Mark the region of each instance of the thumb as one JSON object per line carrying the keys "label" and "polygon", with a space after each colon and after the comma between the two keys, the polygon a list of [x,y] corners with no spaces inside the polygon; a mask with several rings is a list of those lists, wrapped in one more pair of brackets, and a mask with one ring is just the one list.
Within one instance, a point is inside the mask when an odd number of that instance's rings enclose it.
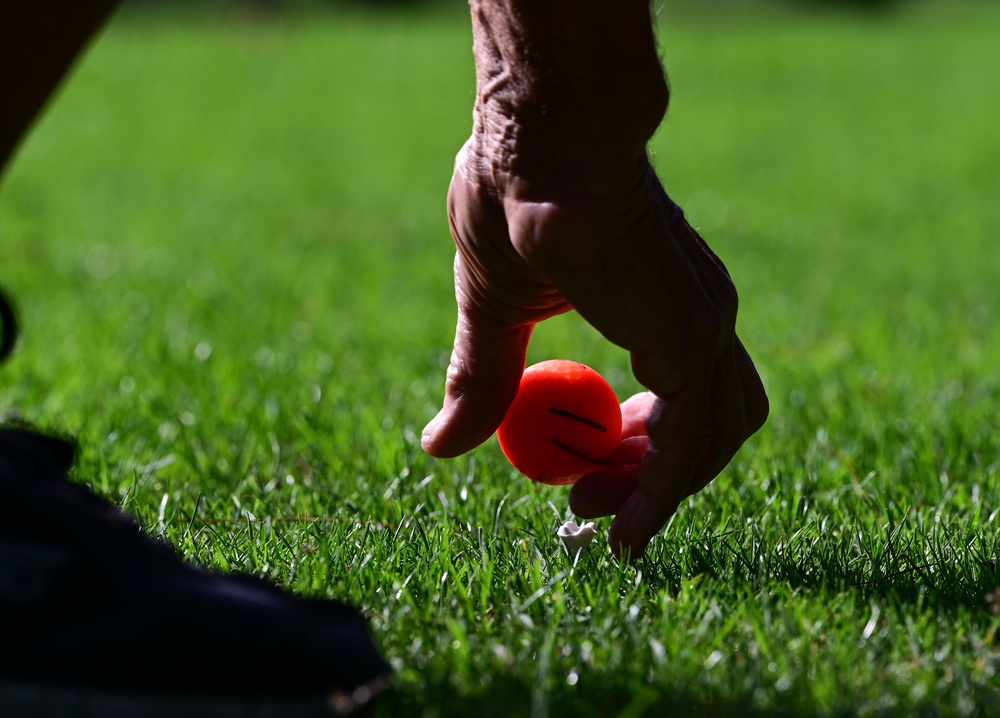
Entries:
{"label": "thumb", "polygon": [[441,458],[454,457],[473,449],[491,436],[502,421],[518,390],[533,324],[510,325],[485,317],[460,295],[458,319],[454,346],[447,375],[443,407],[422,431],[422,448],[430,455]]}

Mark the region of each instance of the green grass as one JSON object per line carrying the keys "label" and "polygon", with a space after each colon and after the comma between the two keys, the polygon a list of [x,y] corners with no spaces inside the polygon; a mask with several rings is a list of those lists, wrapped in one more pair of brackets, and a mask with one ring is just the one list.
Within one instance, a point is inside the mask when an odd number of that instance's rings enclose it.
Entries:
{"label": "green grass", "polygon": [[[453,156],[469,130],[473,79],[467,15],[461,6],[409,11],[307,13],[276,23],[220,12],[157,16],[133,10],[119,16],[26,144],[0,192],[1,281],[18,297],[26,333],[19,355],[0,375],[0,414],[80,437],[79,478],[116,500],[199,565],[264,575],[300,593],[348,598],[370,618],[377,640],[398,668],[395,694],[379,707],[384,715],[995,715],[999,709],[997,626],[986,597],[995,586],[1000,502],[1000,268],[994,243],[1000,234],[1000,77],[995,68],[1000,9],[991,3],[904,4],[897,14],[810,13],[787,5],[667,3],[661,11],[663,49],[674,90],[671,112],[652,146],[667,185],[729,266],[741,291],[740,334],[757,360],[772,398],[772,418],[711,487],[686,503],[637,569],[619,568],[601,549],[571,562],[553,534],[568,514],[565,490],[533,486],[507,466],[494,441],[458,460],[434,461],[419,452],[418,432],[438,408],[454,318],[444,197]],[[624,355],[570,315],[539,328],[530,358],[573,357],[603,371],[623,397],[637,389]],[[194,648],[219,651],[220,675],[230,671],[225,645]]]}

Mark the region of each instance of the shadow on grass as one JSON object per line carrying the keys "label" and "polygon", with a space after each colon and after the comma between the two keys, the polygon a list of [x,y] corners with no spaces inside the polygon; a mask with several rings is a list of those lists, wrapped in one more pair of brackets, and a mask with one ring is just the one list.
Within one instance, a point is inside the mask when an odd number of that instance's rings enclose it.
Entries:
{"label": "shadow on grass", "polygon": [[730,556],[721,555],[718,544],[701,548],[688,543],[683,563],[662,553],[642,563],[645,580],[674,596],[680,591],[682,577],[703,576],[721,583],[752,588],[767,584],[782,583],[797,591],[818,594],[854,593],[861,602],[876,601],[899,607],[917,607],[922,610],[948,613],[960,608],[975,612],[1000,613],[1000,566],[996,550],[960,550],[949,545],[935,546],[928,557],[927,546],[882,547],[865,550],[859,555],[850,555],[843,544],[832,555],[829,550],[811,549],[790,552],[787,557],[771,552],[764,556],[748,554],[739,547],[724,547]]}
{"label": "shadow on grass", "polygon": [[[942,715],[940,697],[932,692],[922,697],[907,696],[905,689],[884,697],[877,693],[858,696],[855,704],[849,694],[816,698],[808,681],[797,681],[784,693],[762,685],[750,674],[713,686],[697,673],[684,676],[644,675],[623,669],[584,673],[575,685],[563,680],[532,681],[532,675],[517,675],[517,666],[483,675],[479,683],[460,690],[449,682],[447,669],[434,665],[435,657],[429,657],[429,675],[412,674],[395,690],[371,708],[371,716],[400,717],[454,716],[492,718],[511,716],[706,716],[725,718],[754,718],[813,715],[838,717],[865,714],[885,717]],[[883,572],[858,564],[821,575],[804,567],[807,561],[769,564],[758,573],[748,572],[741,576],[722,575],[717,557],[688,557],[683,567],[656,556],[643,562],[644,581],[675,595],[681,591],[681,575],[688,581],[697,569],[714,581],[735,587],[741,593],[765,590],[768,585],[784,584],[797,593],[813,594],[819,602],[825,594],[852,595],[860,605],[873,601],[885,606],[897,606],[902,613],[948,614],[963,609],[989,617],[990,606],[986,598],[1000,582],[996,564],[988,560],[979,566],[978,557],[900,567],[914,557],[900,554],[900,565]],[[988,682],[967,685],[965,698],[985,716],[1000,708],[1000,696]],[[668,665],[660,665],[655,671],[671,670]],[[809,559],[808,551],[799,557]]]}
{"label": "shadow on grass", "polygon": [[[818,709],[814,703],[791,696],[780,705],[755,706],[750,695],[734,700],[730,698],[713,698],[695,690],[672,690],[669,695],[663,695],[653,686],[644,686],[637,690],[622,684],[583,689],[563,684],[546,694],[543,702],[531,701],[536,685],[509,677],[492,676],[487,690],[465,694],[437,691],[418,696],[401,689],[387,693],[374,703],[364,715],[374,718],[428,718],[433,717],[492,718],[520,718],[530,716],[563,716],[594,718],[616,716],[671,718],[692,716],[718,718],[781,718],[797,716],[822,715],[828,718],[846,718],[859,715],[859,709]],[[882,707],[867,713],[887,718],[938,715],[932,697],[923,709],[912,706]],[[977,705],[997,707],[996,696],[983,689],[968,697]]]}
{"label": "shadow on grass", "polygon": [[368,715],[380,718],[428,718],[432,716],[461,716],[465,718],[506,718],[534,716],[613,716],[626,715],[643,716],[710,716],[722,718],[746,718],[782,715],[773,711],[757,712],[749,703],[713,702],[692,694],[676,693],[668,697],[652,695],[638,695],[622,686],[577,691],[567,685],[546,694],[544,703],[531,701],[535,685],[509,677],[493,676],[488,692],[463,694],[441,692],[417,696],[400,691],[384,696]]}

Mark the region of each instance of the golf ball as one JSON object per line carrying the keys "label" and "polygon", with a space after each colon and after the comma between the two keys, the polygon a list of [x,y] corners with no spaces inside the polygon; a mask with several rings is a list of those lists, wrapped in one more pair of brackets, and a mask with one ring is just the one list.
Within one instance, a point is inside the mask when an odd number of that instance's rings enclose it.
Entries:
{"label": "golf ball", "polygon": [[566,360],[549,360],[527,367],[523,373],[518,392],[497,432],[500,447],[508,460],[524,475],[537,482],[555,485],[572,484],[584,475],[599,469],[620,441],[622,418],[619,404],[613,389],[597,371],[577,362]]}

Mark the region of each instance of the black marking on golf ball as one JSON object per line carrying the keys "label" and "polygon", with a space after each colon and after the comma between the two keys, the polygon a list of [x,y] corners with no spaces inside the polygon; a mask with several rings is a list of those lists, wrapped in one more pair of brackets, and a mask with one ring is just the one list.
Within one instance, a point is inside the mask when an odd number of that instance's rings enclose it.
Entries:
{"label": "black marking on golf ball", "polygon": [[605,462],[597,460],[577,449],[555,438],[550,438],[550,441],[560,449],[578,458],[582,459],[591,463],[603,465]]}
{"label": "black marking on golf ball", "polygon": [[579,422],[605,433],[607,432],[607,428],[599,423],[593,420],[565,410],[557,408],[549,408],[550,413]]}

